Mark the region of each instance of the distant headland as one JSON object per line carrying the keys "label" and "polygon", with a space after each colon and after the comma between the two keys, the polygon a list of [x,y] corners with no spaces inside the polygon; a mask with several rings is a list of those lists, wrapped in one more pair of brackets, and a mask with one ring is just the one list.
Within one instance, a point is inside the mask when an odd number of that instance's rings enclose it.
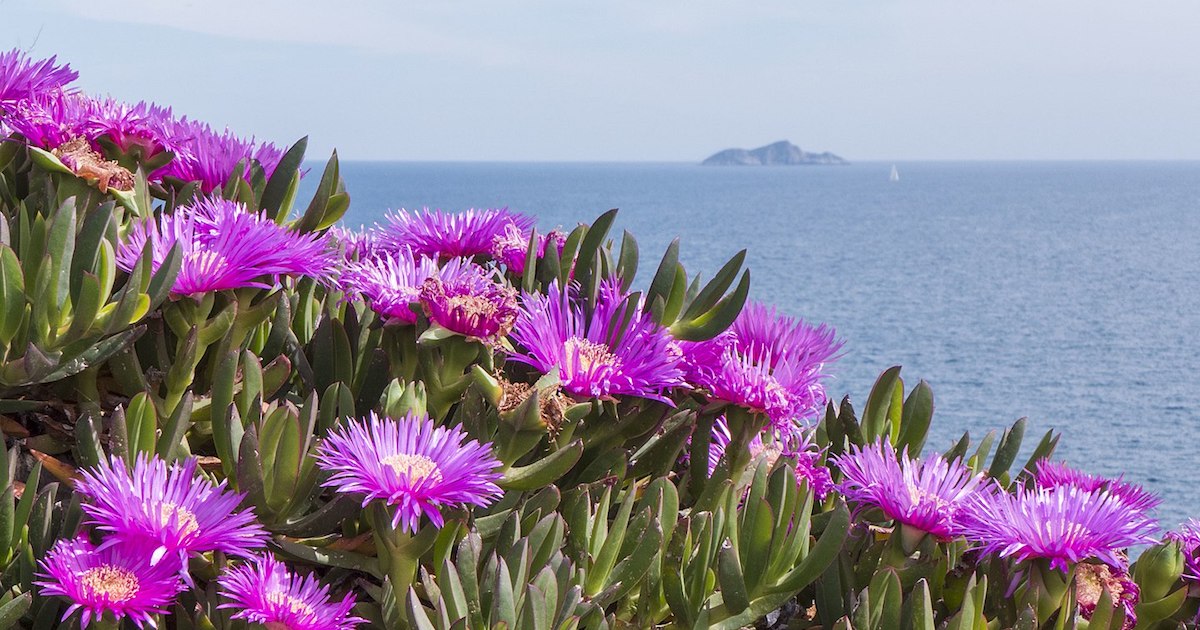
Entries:
{"label": "distant headland", "polygon": [[806,152],[786,139],[751,150],[736,148],[723,150],[705,159],[701,164],[709,166],[747,166],[770,165],[846,165],[848,161],[830,152],[814,153]]}

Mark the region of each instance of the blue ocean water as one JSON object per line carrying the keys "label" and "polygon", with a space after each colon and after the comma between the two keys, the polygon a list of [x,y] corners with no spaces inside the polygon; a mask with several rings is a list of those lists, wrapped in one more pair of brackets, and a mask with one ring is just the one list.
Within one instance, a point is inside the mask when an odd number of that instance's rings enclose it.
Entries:
{"label": "blue ocean water", "polygon": [[1028,416],[1027,448],[1051,427],[1063,433],[1057,455],[1091,472],[1126,476],[1163,496],[1159,515],[1165,528],[1200,512],[1200,487],[1192,478],[1200,467],[1200,163],[899,163],[900,182],[888,182],[889,164],[858,164],[845,167],[718,168],[667,164],[344,163],[342,172],[353,200],[346,224],[374,224],[388,208],[506,206],[538,217],[540,228],[571,227],[612,207],[621,208],[617,228],[632,231],[642,248],[643,283],[672,237],[682,237],[682,259],[688,270],[710,276],[731,255],[747,247],[753,298],[774,304],[787,313],[834,326],[846,345],[828,388],[834,398],[849,393],[859,410],[878,372],[898,363],[909,386],[923,378],[931,384],[937,402],[930,449],[945,449],[966,430],[976,439]]}

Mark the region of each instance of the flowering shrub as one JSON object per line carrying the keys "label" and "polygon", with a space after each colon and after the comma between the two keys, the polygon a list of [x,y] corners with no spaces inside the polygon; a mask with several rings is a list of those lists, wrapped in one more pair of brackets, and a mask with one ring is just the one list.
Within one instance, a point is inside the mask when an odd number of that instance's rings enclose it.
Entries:
{"label": "flowering shrub", "polygon": [[0,419],[6,443],[0,451],[0,627],[341,628],[939,628],[1176,628],[1197,618],[1200,547],[1197,522],[1163,535],[1152,516],[1159,499],[1126,480],[1100,478],[1049,460],[1059,437],[1049,432],[1017,469],[1025,421],[975,444],[967,436],[942,454],[923,454],[933,412],[933,393],[923,381],[909,390],[895,367],[883,372],[860,410],[825,391],[841,345],[834,331],[747,301],[750,279],[739,253],[705,284],[689,276],[672,244],[645,286],[634,286],[640,254],[633,236],[610,240],[615,210],[566,232],[539,233],[533,218],[505,210],[393,212],[382,225],[358,231],[336,225],[351,203],[332,157],[307,207],[294,206],[306,141],[283,150],[174,116],[168,108],[95,99],[74,89],[71,68],[14,51],[0,54]]}

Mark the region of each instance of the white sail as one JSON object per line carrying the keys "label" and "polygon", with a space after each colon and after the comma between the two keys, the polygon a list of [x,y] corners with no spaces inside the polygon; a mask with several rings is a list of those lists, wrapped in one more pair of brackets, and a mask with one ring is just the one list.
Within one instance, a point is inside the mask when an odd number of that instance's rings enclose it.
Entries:
{"label": "white sail", "polygon": [[891,173],[890,171],[889,181],[896,182],[900,180],[899,172],[896,166],[892,164]]}

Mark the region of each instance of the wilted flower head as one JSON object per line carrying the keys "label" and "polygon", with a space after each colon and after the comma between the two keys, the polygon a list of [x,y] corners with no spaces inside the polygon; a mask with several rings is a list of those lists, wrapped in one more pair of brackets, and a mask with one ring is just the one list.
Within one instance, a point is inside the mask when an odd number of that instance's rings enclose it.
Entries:
{"label": "wilted flower head", "polygon": [[363,506],[377,499],[396,509],[391,526],[415,533],[423,515],[438,529],[445,523],[440,508],[473,505],[484,507],[500,496],[501,492],[495,481],[502,477],[497,471],[499,463],[492,454],[490,445],[467,439],[466,433],[459,427],[439,427],[426,416],[408,415],[401,419],[381,418],[372,412],[366,419],[352,421],[332,430],[316,453],[318,466],[333,473],[323,485],[335,488],[340,492],[364,495]]}
{"label": "wilted flower head", "polygon": [[78,78],[78,73],[71,69],[69,65],[56,65],[56,56],[40,60],[31,59],[24,51],[14,49],[0,53],[0,118],[3,118],[3,111],[18,102],[30,100],[42,95],[61,89]]}
{"label": "wilted flower head", "polygon": [[289,630],[344,630],[367,621],[349,614],[355,603],[354,594],[348,593],[339,601],[332,601],[329,587],[321,584],[311,575],[302,576],[289,571],[285,565],[268,555],[230,569],[218,578],[221,594],[230,601],[217,607],[236,610],[232,617],[271,628],[283,628]]}
{"label": "wilted flower head", "polygon": [[75,490],[88,500],[82,505],[90,523],[109,534],[109,542],[151,540],[150,564],[156,564],[165,556],[184,556],[188,554],[218,551],[231,555],[247,556],[265,544],[267,534],[258,523],[252,510],[237,510],[245,495],[227,490],[224,480],[218,485],[196,475],[197,461],[190,458],[182,464],[169,465],[158,457],[148,458],[143,454],[138,456],[131,472],[123,460],[115,456],[109,461],[103,461],[95,468],[83,470]]}
{"label": "wilted flower head", "polygon": [[730,329],[712,340],[700,342],[680,342],[688,381],[709,392],[712,398],[729,402],[766,415],[779,427],[784,428],[795,420],[809,418],[825,404],[826,396],[823,384],[825,364],[832,360],[840,345],[831,329],[823,325],[814,327],[802,321],[777,315],[774,309],[752,303],[747,305]]}
{"label": "wilted flower head", "polygon": [[959,461],[949,461],[938,455],[921,460],[909,459],[906,451],[899,454],[885,438],[876,443],[852,448],[847,452],[833,459],[845,477],[840,488],[847,499],[880,508],[886,516],[911,528],[946,539],[962,532],[961,516],[965,505],[971,497],[988,493],[981,475],[977,475]]}
{"label": "wilted flower head", "polygon": [[1162,501],[1158,497],[1135,484],[1127,482],[1120,478],[1114,479],[1089,474],[1072,468],[1061,462],[1042,460],[1036,466],[1035,483],[1038,487],[1047,488],[1068,486],[1091,492],[1103,490],[1115,495],[1132,509],[1145,513],[1157,507]]}
{"label": "wilted flower head", "polygon": [[185,295],[244,287],[270,288],[279,276],[295,276],[304,275],[323,278],[333,270],[336,253],[322,236],[295,232],[277,224],[262,213],[250,213],[242,204],[216,197],[201,199],[176,210],[174,214],[160,216],[157,221],[147,220],[135,226],[117,252],[117,265],[128,271],[135,266],[147,241],[151,241],[153,269],[157,270],[174,245],[178,244],[182,257],[182,265],[171,293]]}
{"label": "wilted flower head", "polygon": [[85,628],[93,621],[98,621],[107,613],[119,620],[129,618],[139,627],[155,626],[153,615],[167,614],[176,596],[184,588],[180,576],[182,565],[176,557],[154,565],[150,564],[151,547],[136,543],[122,543],[98,549],[84,537],[73,539],[60,539],[40,563],[41,571],[35,584],[40,587],[42,596],[62,596],[72,601],[62,618],[63,622],[77,610],[82,610],[81,626]]}
{"label": "wilted flower head", "polygon": [[1106,589],[1113,603],[1121,606],[1126,616],[1121,630],[1131,630],[1136,624],[1137,618],[1135,610],[1140,598],[1140,589],[1123,568],[1093,563],[1083,563],[1078,565],[1075,577],[1075,594],[1079,609],[1084,619],[1091,620],[1095,612],[1096,606]]}
{"label": "wilted flower head", "polygon": [[629,304],[617,281],[609,280],[602,284],[595,308],[590,318],[585,315],[583,307],[556,283],[549,287],[546,294],[525,294],[512,337],[523,349],[509,359],[527,364],[544,374],[557,368],[563,389],[573,394],[592,397],[637,396],[670,402],[665,398],[665,390],[684,384],[674,342],[667,331],[653,322],[636,304]]}
{"label": "wilted flower head", "polygon": [[[494,258],[503,263],[510,272],[519,275],[524,273],[531,239],[533,235],[531,230],[523,230],[514,223],[510,223],[505,228],[503,232],[495,237],[491,253]],[[536,255],[537,259],[544,257],[549,246],[555,248],[557,254],[561,255],[565,242],[566,235],[557,229],[545,234],[537,234],[537,244]]]}
{"label": "wilted flower head", "polygon": [[[415,324],[418,317],[411,307],[419,303],[422,286],[426,280],[440,271],[436,260],[429,258],[414,259],[408,251],[396,252],[382,251],[361,261],[349,263],[341,283],[347,292],[360,295],[366,300],[371,309],[383,317],[388,324]],[[446,264],[446,276],[453,276],[461,266],[461,260],[455,259]]]}
{"label": "wilted flower head", "polygon": [[977,543],[983,551],[1019,561],[1040,558],[1048,560],[1051,567],[1067,571],[1071,565],[1090,559],[1096,559],[1115,567],[1123,566],[1121,551],[1128,547],[1151,542],[1156,524],[1141,512],[1131,509],[1116,495],[1103,491],[1090,492],[1069,485],[1051,488],[1019,488],[1015,495],[1003,492],[979,495],[970,501],[964,513],[963,531],[968,539]]}
{"label": "wilted flower head", "polygon": [[270,178],[283,156],[282,149],[268,143],[259,143],[253,138],[247,140],[234,135],[228,128],[219,133],[204,123],[183,118],[169,121],[164,130],[164,145],[176,155],[171,162],[155,173],[156,177],[171,177],[185,182],[198,181],[203,191],[207,193],[224,186],[240,162],[245,164],[244,178],[249,182],[252,162],[259,162],[266,178]]}
{"label": "wilted flower head", "polygon": [[381,233],[381,243],[386,247],[394,249],[409,248],[415,255],[446,258],[465,257],[491,253],[496,238],[504,234],[508,226],[512,225],[523,231],[533,228],[534,219],[505,209],[471,209],[461,213],[444,213],[440,210],[425,210],[411,213],[403,209],[387,215],[388,224]]}
{"label": "wilted flower head", "polygon": [[495,270],[490,271],[472,263],[464,262],[451,273],[440,271],[424,280],[419,293],[420,301],[430,321],[460,335],[493,343],[509,333],[517,317],[517,293],[512,287],[507,285]]}

